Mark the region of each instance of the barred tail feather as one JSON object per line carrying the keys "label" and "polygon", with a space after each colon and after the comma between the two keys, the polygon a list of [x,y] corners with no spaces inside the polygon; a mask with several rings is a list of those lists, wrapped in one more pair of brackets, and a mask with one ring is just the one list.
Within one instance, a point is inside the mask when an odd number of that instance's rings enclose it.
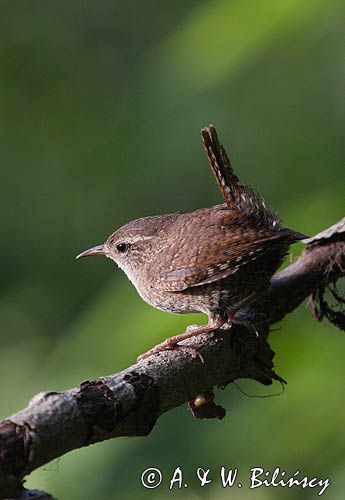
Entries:
{"label": "barred tail feather", "polygon": [[207,156],[213,173],[216,179],[217,184],[221,192],[225,202],[229,208],[253,214],[257,214],[265,218],[274,225],[279,225],[280,221],[276,214],[270,211],[266,204],[265,200],[253,189],[243,184],[236,175],[232,167],[228,156],[223,146],[220,144],[216,130],[213,125],[209,125],[201,130],[202,139]]}

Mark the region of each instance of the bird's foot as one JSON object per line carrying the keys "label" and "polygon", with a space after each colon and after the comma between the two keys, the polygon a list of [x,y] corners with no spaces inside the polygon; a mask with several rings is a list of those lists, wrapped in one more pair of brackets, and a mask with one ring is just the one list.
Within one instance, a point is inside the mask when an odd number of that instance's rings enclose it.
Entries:
{"label": "bird's foot", "polygon": [[198,335],[205,333],[209,333],[219,328],[226,322],[225,318],[219,316],[215,319],[210,322],[206,325],[192,325],[186,329],[185,333],[171,337],[167,339],[163,342],[157,345],[148,351],[140,355],[137,359],[138,362],[142,361],[157,353],[166,351],[167,350],[183,350],[190,353],[193,358],[199,358],[202,363],[204,363],[203,357],[200,352],[196,348],[188,346],[182,345],[181,346],[179,342]]}
{"label": "bird's foot", "polygon": [[166,339],[165,341],[157,345],[146,352],[138,356],[137,361],[138,362],[145,360],[155,354],[169,350],[178,350],[187,352],[194,358],[199,358],[204,365],[204,359],[200,352],[195,348],[189,346],[185,346],[181,345],[177,342],[171,341],[171,339]]}

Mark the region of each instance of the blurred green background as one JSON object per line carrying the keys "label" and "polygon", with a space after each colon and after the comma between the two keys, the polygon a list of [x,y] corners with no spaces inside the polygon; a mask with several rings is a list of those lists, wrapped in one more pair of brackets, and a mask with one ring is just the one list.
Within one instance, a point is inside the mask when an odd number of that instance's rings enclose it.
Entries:
{"label": "blurred green background", "polygon": [[[35,393],[45,390],[63,390],[89,379],[119,371],[135,361],[137,355],[165,337],[183,331],[187,324],[205,321],[206,317],[176,316],[154,310],[142,301],[122,273],[107,259],[74,260],[75,254],[102,241],[114,230],[132,218],[175,211],[187,211],[218,203],[220,199],[201,146],[200,127],[214,122],[241,178],[259,190],[288,226],[311,235],[332,224],[344,215],[344,75],[344,2],[313,0],[255,0],[186,1],[131,0],[127,2],[61,0],[57,2],[2,1],[0,25],[1,181],[0,211],[2,271],[0,305],[1,331],[0,372],[1,418],[21,409]],[[30,475],[28,487],[45,489],[60,499],[171,498],[199,499],[248,498],[265,499],[316,498],[318,490],[264,488],[248,490],[249,467],[283,468],[289,474],[299,470],[308,475],[332,480],[323,497],[344,499],[345,483],[344,432],[345,406],[343,402],[345,335],[327,323],[315,324],[306,306],[299,307],[271,337],[277,372],[289,381],[283,396],[261,399],[245,397],[233,386],[217,393],[217,400],[229,410],[223,421],[196,421],[183,406],[160,418],[150,437],[117,439],[68,454]],[[220,467],[238,467],[243,489],[223,489],[216,479]],[[165,477],[157,490],[144,490],[140,484],[140,473],[149,466],[160,468]],[[168,491],[168,479],[177,465],[184,470],[189,489]],[[266,388],[249,381],[238,382],[251,395],[279,393],[279,386]],[[214,483],[201,489],[193,473],[196,467],[210,468]],[[301,247],[291,249],[295,259]]]}

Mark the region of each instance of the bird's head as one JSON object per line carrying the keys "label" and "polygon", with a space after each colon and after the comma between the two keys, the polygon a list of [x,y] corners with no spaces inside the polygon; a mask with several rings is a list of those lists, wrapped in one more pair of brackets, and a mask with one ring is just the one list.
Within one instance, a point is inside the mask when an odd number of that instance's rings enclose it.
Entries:
{"label": "bird's head", "polygon": [[178,214],[166,214],[168,215],[146,217],[129,222],[117,230],[109,236],[105,243],[93,247],[81,253],[76,257],[77,259],[88,256],[103,255],[113,260],[126,274],[130,280],[134,283],[136,282],[137,273],[143,265],[153,258],[154,254],[160,251],[165,240],[167,232],[178,216]]}

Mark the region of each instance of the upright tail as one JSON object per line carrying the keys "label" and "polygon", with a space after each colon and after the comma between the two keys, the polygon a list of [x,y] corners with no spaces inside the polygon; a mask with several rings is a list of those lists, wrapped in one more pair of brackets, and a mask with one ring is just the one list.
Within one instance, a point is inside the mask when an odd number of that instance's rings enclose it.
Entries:
{"label": "upright tail", "polygon": [[274,237],[278,238],[283,237],[292,243],[307,238],[304,234],[296,231],[281,227],[281,222],[277,215],[269,209],[263,197],[253,189],[241,183],[233,169],[224,147],[220,144],[216,130],[213,125],[209,125],[201,130],[202,139],[209,162],[217,183],[225,202],[229,209],[234,209],[254,216],[258,216],[260,221],[264,221],[270,226],[278,229]]}
{"label": "upright tail", "polygon": [[209,125],[201,130],[202,139],[209,162],[217,183],[225,202],[230,209],[236,209],[240,211],[259,215],[275,226],[280,224],[279,217],[270,210],[262,196],[253,189],[241,183],[233,169],[224,147],[220,144],[216,130],[213,125]]}

